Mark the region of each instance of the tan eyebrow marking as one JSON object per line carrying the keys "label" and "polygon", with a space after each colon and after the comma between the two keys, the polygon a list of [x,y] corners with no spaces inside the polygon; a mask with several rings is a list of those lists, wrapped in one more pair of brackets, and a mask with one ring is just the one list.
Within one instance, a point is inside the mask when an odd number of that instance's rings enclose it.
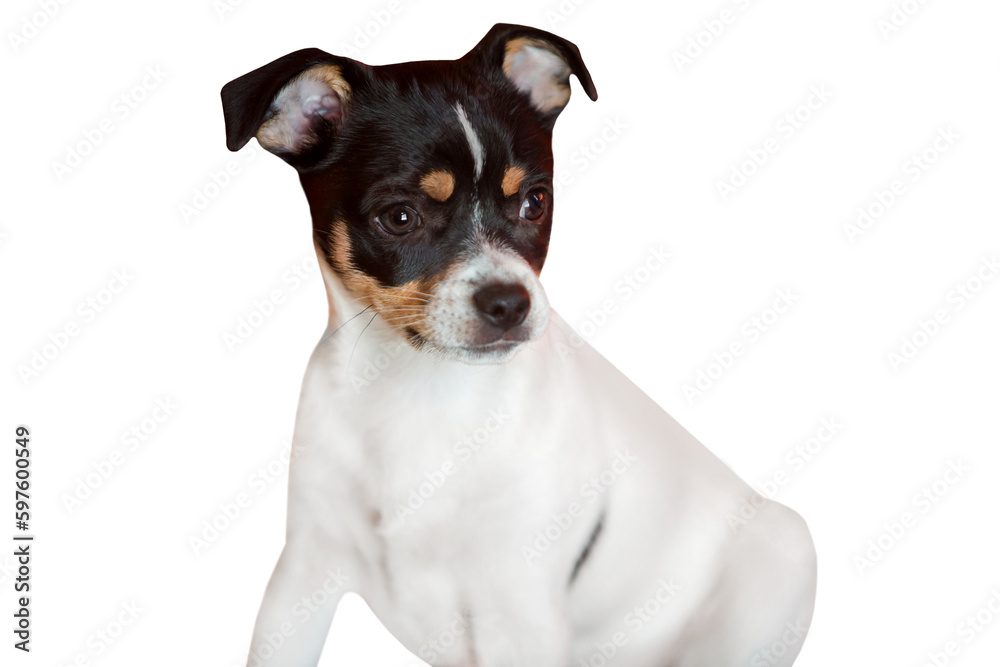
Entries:
{"label": "tan eyebrow marking", "polygon": [[420,187],[433,199],[439,202],[443,202],[447,200],[453,192],[455,183],[454,177],[450,172],[442,170],[434,170],[423,176],[420,182]]}
{"label": "tan eyebrow marking", "polygon": [[518,166],[511,166],[505,172],[502,183],[502,190],[504,195],[508,197],[518,192],[523,181],[527,174],[524,169]]}

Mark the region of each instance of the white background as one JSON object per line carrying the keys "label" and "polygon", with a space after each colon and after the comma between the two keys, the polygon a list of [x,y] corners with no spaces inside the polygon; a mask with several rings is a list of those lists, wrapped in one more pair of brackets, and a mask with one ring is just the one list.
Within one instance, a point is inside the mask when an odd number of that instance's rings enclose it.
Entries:
{"label": "white background", "polygon": [[[242,665],[261,593],[282,544],[285,476],[279,455],[291,432],[303,368],[325,324],[326,304],[316,272],[297,284],[289,271],[311,265],[310,223],[294,170],[260,149],[227,153],[218,89],[229,80],[295,49],[312,46],[374,64],[460,57],[497,21],[533,24],[567,37],[580,47],[601,95],[595,105],[579,89],[556,125],[556,168],[569,174],[560,190],[550,257],[543,276],[551,301],[569,323],[754,486],[779,477],[774,496],[807,517],[821,558],[816,620],[797,665],[922,665],[955,640],[951,665],[994,665],[1000,650],[1000,617],[970,636],[958,627],[1000,592],[998,401],[1000,279],[977,282],[985,260],[1000,254],[998,207],[1000,4],[986,0],[908,3],[891,32],[892,1],[722,0],[655,4],[635,1],[467,3],[419,0],[338,2],[72,2],[64,4],[11,0],[4,4],[3,190],[0,241],[2,336],[2,540],[12,535],[13,430],[21,422],[33,430],[33,652],[12,650],[12,547],[0,548],[1,663],[41,665]],[[322,665],[416,665],[355,599],[341,606]],[[230,350],[224,339],[275,289],[284,299],[246,341]],[[252,502],[197,555],[189,542],[243,492]],[[801,470],[785,460],[831,417],[843,426]],[[872,207],[897,178],[905,189],[860,236],[846,233],[861,207]],[[754,341],[743,327],[767,312],[781,289],[792,293],[795,304]],[[953,462],[969,469],[928,506],[913,498],[943,476]],[[133,602],[142,610],[109,647],[96,638]],[[755,172],[724,202],[719,190],[736,168]],[[645,273],[650,246],[672,254],[665,268]],[[700,397],[684,396],[701,370],[716,377]],[[71,509],[66,502],[90,476],[101,484]],[[646,280],[631,299],[614,288],[625,276]],[[908,511],[917,522],[895,539],[885,532]],[[710,366],[735,341],[745,346],[726,368]],[[179,406],[160,424],[150,420],[159,399]],[[885,553],[869,568],[857,564],[880,538]],[[133,451],[121,439],[133,426],[149,432]],[[920,347],[901,365],[891,361],[915,335]],[[107,480],[93,475],[117,449],[121,455]],[[940,308],[946,321],[928,337],[920,329]],[[957,136],[943,153],[932,148],[940,129]],[[87,154],[66,174],[57,167],[76,149]],[[251,477],[270,463],[278,475],[260,486]],[[745,161],[765,147],[777,148],[760,167]],[[111,294],[113,274],[125,270],[127,286]],[[929,148],[926,171],[908,162]],[[801,121],[791,134],[782,119],[797,112]],[[957,286],[978,290],[970,301],[957,298]],[[101,313],[89,313],[87,299],[104,299]],[[614,314],[595,314],[611,298]]]}

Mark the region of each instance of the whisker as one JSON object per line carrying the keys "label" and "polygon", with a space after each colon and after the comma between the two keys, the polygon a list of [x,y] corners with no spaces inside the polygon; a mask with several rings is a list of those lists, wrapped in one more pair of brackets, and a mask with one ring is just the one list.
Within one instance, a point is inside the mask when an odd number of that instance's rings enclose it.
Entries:
{"label": "whisker", "polygon": [[392,288],[397,292],[404,294],[411,294],[423,297],[431,298],[434,295],[415,290],[404,289],[398,288]]}
{"label": "whisker", "polygon": [[[382,316],[383,322],[390,323],[393,327],[398,329],[401,326],[407,326],[412,323],[417,323],[429,320],[430,318],[424,311],[419,312],[397,315],[393,317],[385,317],[383,312],[379,312],[378,315]],[[411,320],[411,323],[404,323],[403,325],[391,324],[391,323],[400,321],[401,320]]]}
{"label": "whisker", "polygon": [[[369,295],[362,295],[364,296],[353,297],[349,300],[354,300],[354,301],[373,298]],[[399,296],[394,295],[394,298],[418,298],[416,297],[412,297],[405,295],[397,295]],[[417,293],[423,296],[432,296],[430,295],[423,295],[423,293]]]}
{"label": "whisker", "polygon": [[396,291],[413,293],[422,295],[427,296],[431,296],[431,295],[414,289],[401,286],[393,286],[389,288]]}
{"label": "whisker", "polygon": [[372,307],[371,304],[364,309],[360,311],[340,325],[339,327],[322,339],[318,345],[321,345],[350,322],[357,317]]}
{"label": "whisker", "polygon": [[367,329],[378,315],[378,313],[376,312],[362,330],[355,342],[349,357],[348,363],[345,368],[345,370],[349,370],[353,356],[359,341]]}
{"label": "whisker", "polygon": [[376,311],[381,315],[393,313],[402,313],[421,314],[425,310],[422,308],[392,308]]}
{"label": "whisker", "polygon": [[[393,298],[404,300],[409,300],[426,303],[430,301],[430,299],[425,299],[420,297],[403,295],[395,296]],[[352,301],[358,301],[372,298],[369,296],[362,296],[349,299]]]}
{"label": "whisker", "polygon": [[426,317],[422,317],[420,313],[414,313],[416,314],[405,315],[389,318],[383,318],[386,323],[400,320],[411,319],[415,317],[421,317],[421,321],[427,319]]}

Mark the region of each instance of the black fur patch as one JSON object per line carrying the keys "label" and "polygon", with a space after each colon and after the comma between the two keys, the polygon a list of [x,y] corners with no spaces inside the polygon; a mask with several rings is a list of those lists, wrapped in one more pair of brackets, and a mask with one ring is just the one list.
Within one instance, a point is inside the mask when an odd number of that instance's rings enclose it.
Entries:
{"label": "black fur patch", "polygon": [[[526,98],[499,73],[489,77],[479,68],[461,60],[411,63],[372,68],[361,81],[352,82],[352,102],[330,151],[311,168],[299,171],[310,204],[316,240],[328,257],[334,255],[330,233],[333,220],[346,221],[354,269],[372,277],[385,286],[398,286],[439,275],[469,250],[477,212],[486,237],[519,253],[538,272],[546,258],[551,222],[551,206],[543,219],[529,224],[518,217],[523,196],[531,187],[545,187],[551,203],[552,156],[550,134]],[[419,212],[423,225],[414,232],[399,236],[386,233],[374,218],[401,203]],[[455,191],[446,202],[436,202],[419,187],[420,177],[435,169],[444,169],[455,175]],[[461,104],[484,149],[485,159],[480,180],[474,184],[475,161],[454,106]],[[501,185],[506,169],[514,163],[528,172],[519,193],[505,198]]]}

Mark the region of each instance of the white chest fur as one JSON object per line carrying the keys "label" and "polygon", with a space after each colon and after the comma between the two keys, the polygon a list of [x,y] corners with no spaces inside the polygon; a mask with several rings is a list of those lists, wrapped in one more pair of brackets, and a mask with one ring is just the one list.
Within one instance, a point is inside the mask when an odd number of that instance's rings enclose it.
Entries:
{"label": "white chest fur", "polygon": [[[522,619],[541,589],[551,589],[551,597],[564,593],[577,558],[603,512],[604,493],[580,490],[585,480],[598,477],[617,454],[607,446],[613,439],[603,432],[588,384],[577,376],[577,365],[553,353],[551,336],[560,335],[556,327],[505,366],[470,366],[379,344],[379,331],[370,329],[355,348],[351,335],[321,344],[310,363],[301,398],[290,487],[289,541],[319,532],[328,535],[336,553],[354,552],[347,564],[356,579],[357,588],[394,634],[428,660],[435,652],[433,637],[463,629],[453,648],[457,660],[468,655],[484,613],[496,618]],[[363,374],[375,360],[379,372]]]}

